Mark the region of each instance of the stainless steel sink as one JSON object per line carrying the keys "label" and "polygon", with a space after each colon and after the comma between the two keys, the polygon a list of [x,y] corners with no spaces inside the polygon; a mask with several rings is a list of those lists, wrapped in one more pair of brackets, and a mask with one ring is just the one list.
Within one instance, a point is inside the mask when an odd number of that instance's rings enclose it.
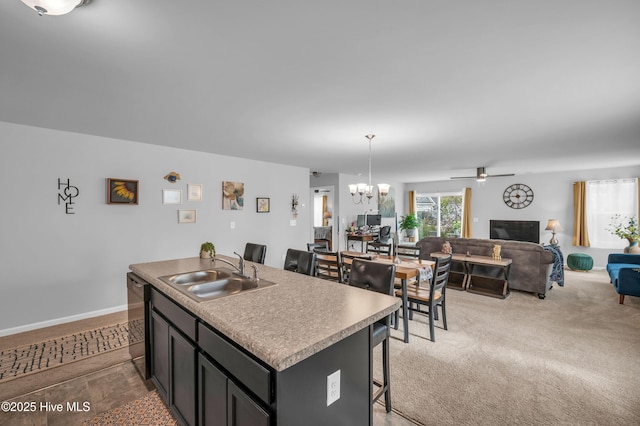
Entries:
{"label": "stainless steel sink", "polygon": [[180,286],[189,286],[202,283],[207,283],[231,277],[233,273],[231,270],[223,269],[207,269],[209,270],[204,270],[182,273],[169,276],[161,277],[162,280],[170,284]]}
{"label": "stainless steel sink", "polygon": [[276,284],[262,279],[256,282],[247,277],[243,276],[225,268],[213,268],[209,269],[159,277],[159,279],[191,298],[197,301],[210,300],[256,289]]}

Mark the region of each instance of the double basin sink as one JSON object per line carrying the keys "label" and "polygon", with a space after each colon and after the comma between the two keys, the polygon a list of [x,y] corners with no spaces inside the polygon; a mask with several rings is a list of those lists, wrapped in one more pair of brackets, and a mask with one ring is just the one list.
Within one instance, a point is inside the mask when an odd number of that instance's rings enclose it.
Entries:
{"label": "double basin sink", "polygon": [[191,298],[197,301],[201,301],[214,299],[274,285],[275,283],[264,280],[255,281],[250,278],[225,268],[212,268],[210,269],[202,270],[159,277],[159,279],[179,291]]}

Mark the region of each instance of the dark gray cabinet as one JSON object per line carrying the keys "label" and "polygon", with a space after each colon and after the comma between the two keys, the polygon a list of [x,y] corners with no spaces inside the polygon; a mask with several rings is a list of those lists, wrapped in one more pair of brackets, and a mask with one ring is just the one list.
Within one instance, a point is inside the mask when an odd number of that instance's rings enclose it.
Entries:
{"label": "dark gray cabinet", "polygon": [[186,425],[197,425],[196,420],[196,362],[197,350],[195,345],[174,329],[175,328],[169,327],[169,363],[170,367],[169,394],[170,407],[172,407],[176,413]]}
{"label": "dark gray cabinet", "polygon": [[[210,326],[156,289],[151,287],[147,323],[149,328],[151,377],[159,393],[181,424],[210,426],[297,426],[303,421],[306,426],[324,426],[328,424],[372,425],[370,331],[368,326],[282,371],[276,371],[218,330]],[[341,370],[341,398],[327,406],[327,376]]]}
{"label": "dark gray cabinet", "polygon": [[[191,314],[153,288],[150,297],[149,321],[151,346],[151,377],[159,393],[182,424],[190,426],[267,426],[271,425],[270,413],[232,380],[247,381],[242,386],[248,386],[268,406],[271,400],[272,390],[271,372],[223,339],[210,329],[204,326]],[[223,368],[218,368],[210,359],[215,359]]]}
{"label": "dark gray cabinet", "polygon": [[[181,423],[190,426],[196,426],[196,392],[197,388],[196,377],[197,348],[194,342],[186,336],[191,335],[195,336],[195,318],[153,289],[151,295],[150,323],[151,349],[151,377],[160,395],[167,403]],[[179,328],[177,324],[182,324],[184,328]]]}
{"label": "dark gray cabinet", "polygon": [[198,394],[199,408],[199,423],[203,426],[270,426],[271,415],[266,411],[246,393],[241,389],[201,353],[198,360],[199,368],[198,380],[199,384]]}
{"label": "dark gray cabinet", "polygon": [[150,369],[151,377],[156,387],[158,392],[165,401],[168,401],[169,385],[169,342],[168,338],[169,334],[169,324],[165,319],[154,310],[150,310],[150,317],[149,326],[150,324],[151,364]]}

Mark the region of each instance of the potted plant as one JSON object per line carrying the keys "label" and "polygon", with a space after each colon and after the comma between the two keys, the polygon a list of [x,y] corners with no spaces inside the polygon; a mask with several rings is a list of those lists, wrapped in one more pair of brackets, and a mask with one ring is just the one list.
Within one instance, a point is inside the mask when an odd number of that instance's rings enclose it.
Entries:
{"label": "potted plant", "polygon": [[414,213],[412,213],[402,217],[399,223],[399,227],[401,230],[405,230],[405,234],[411,242],[415,241],[416,232],[419,225],[418,219]]}
{"label": "potted plant", "polygon": [[610,224],[611,228],[607,229],[613,234],[621,238],[627,239],[629,246],[624,249],[624,253],[632,253],[636,254],[640,253],[640,248],[638,244],[640,237],[638,223],[635,217],[632,217],[628,219],[624,218],[624,219],[619,215],[614,215]]}
{"label": "potted plant", "polygon": [[215,246],[213,243],[209,242],[204,242],[206,243],[201,244],[200,253],[200,257],[203,258],[211,258],[215,257],[216,253]]}

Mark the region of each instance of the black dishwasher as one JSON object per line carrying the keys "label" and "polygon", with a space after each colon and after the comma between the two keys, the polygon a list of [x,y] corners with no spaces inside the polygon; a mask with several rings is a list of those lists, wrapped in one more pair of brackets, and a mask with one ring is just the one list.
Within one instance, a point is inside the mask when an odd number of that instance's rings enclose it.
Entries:
{"label": "black dishwasher", "polygon": [[144,379],[150,379],[150,361],[149,363],[150,349],[149,336],[146,335],[145,330],[147,330],[146,322],[149,317],[148,312],[150,285],[139,277],[133,273],[127,273],[127,280],[128,317],[129,327],[129,352],[135,366]]}

